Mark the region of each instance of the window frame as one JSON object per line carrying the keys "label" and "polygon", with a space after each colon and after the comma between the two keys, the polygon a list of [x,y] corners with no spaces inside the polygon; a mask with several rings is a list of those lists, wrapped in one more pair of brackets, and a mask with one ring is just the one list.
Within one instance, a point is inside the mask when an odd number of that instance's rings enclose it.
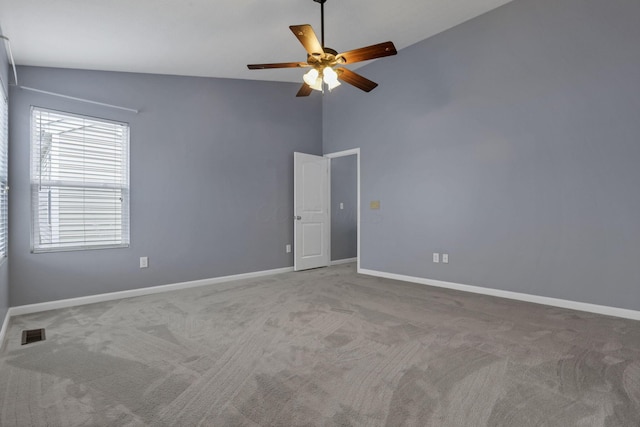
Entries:
{"label": "window frame", "polygon": [[[29,179],[30,203],[30,252],[36,254],[47,253],[81,251],[126,248],[130,247],[130,228],[131,218],[130,191],[131,187],[130,176],[130,157],[131,125],[127,122],[110,119],[32,105],[30,111]],[[40,224],[38,220],[40,214],[34,208],[34,185],[39,185],[34,174],[34,154],[35,144],[39,144],[41,140],[34,138],[35,132],[35,126],[36,112],[49,112],[69,117],[122,126],[126,129],[126,136],[123,140],[125,145],[124,150],[125,168],[124,175],[125,181],[123,186],[105,186],[101,188],[114,189],[120,189],[123,204],[121,224],[122,228],[120,236],[121,243],[99,244],[79,244],[74,246],[40,247],[36,244],[36,229]],[[75,187],[60,186],[56,188],[89,188],[94,189],[102,186],[90,185],[83,186],[79,184]]]}
{"label": "window frame", "polygon": [[3,127],[4,137],[0,144],[0,154],[5,157],[0,157],[0,172],[0,199],[0,232],[5,237],[0,245],[0,265],[8,258],[9,248],[9,231],[8,227],[9,205],[9,183],[8,168],[9,146],[9,100],[4,91],[0,95],[3,106],[3,112],[0,124]]}

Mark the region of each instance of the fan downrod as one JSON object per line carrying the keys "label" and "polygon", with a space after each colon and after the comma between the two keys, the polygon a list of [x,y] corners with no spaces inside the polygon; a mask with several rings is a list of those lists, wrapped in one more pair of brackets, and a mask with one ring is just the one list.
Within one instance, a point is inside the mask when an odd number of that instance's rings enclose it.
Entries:
{"label": "fan downrod", "polygon": [[324,4],[327,0],[312,0],[315,2],[319,3],[321,6],[321,43],[323,48],[325,47],[324,28]]}

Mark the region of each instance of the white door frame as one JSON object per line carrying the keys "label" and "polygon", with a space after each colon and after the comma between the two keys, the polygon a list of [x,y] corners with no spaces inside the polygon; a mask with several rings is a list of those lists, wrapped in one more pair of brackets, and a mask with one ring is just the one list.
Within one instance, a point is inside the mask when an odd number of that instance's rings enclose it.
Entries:
{"label": "white door frame", "polygon": [[[360,225],[361,213],[361,181],[360,174],[361,176],[360,155],[360,148],[356,148],[332,153],[324,154],[324,156],[330,159],[349,156],[352,155],[356,155],[357,165],[357,242],[357,272],[360,273],[361,267],[361,229]],[[329,168],[329,200],[331,206],[331,168]],[[331,215],[329,219],[331,225]],[[328,212],[331,213],[331,208]]]}

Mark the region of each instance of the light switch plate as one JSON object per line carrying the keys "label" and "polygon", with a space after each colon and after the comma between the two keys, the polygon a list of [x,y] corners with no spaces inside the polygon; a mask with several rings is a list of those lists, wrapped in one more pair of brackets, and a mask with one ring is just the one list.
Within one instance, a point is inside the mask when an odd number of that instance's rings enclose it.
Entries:
{"label": "light switch plate", "polygon": [[445,253],[443,253],[442,256],[442,263],[447,264],[449,263],[449,255]]}
{"label": "light switch plate", "polygon": [[148,268],[148,257],[140,257],[140,268]]}
{"label": "light switch plate", "polygon": [[344,209],[344,203],[341,202],[339,205],[341,211],[342,210]]}
{"label": "light switch plate", "polygon": [[439,260],[439,253],[433,253],[433,263],[437,263],[441,262]]}
{"label": "light switch plate", "polygon": [[375,210],[381,209],[380,208],[380,201],[371,201],[370,204],[370,209]]}
{"label": "light switch plate", "polygon": [[287,244],[286,247],[286,253],[291,253],[291,244]]}

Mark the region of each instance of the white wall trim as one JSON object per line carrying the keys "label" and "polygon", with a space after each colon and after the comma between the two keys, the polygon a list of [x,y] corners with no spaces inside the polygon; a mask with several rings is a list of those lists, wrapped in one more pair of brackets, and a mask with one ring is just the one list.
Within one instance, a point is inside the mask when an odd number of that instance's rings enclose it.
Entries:
{"label": "white wall trim", "polygon": [[334,260],[330,262],[330,264],[331,266],[344,264],[356,262],[358,258],[356,257],[354,258],[347,258],[338,260]]}
{"label": "white wall trim", "polygon": [[[285,273],[294,271],[292,267],[286,267],[277,269],[240,274],[178,283],[114,292],[75,298],[66,299],[34,304],[11,307],[7,314],[8,318],[14,316],[82,305],[133,297],[154,294],[177,290],[185,289],[227,282],[273,275]],[[4,332],[7,319],[2,330]]]}
{"label": "white wall trim", "polygon": [[343,157],[351,155],[359,155],[360,151],[360,148],[353,148],[355,149],[350,149],[338,152],[328,153],[329,154],[324,154],[324,157],[331,158]]}
{"label": "white wall trim", "polygon": [[516,300],[551,306],[605,315],[635,320],[640,320],[640,311],[619,308],[599,305],[541,296],[502,290],[435,280],[365,269],[359,269],[358,273],[366,275],[414,283],[443,288]]}
{"label": "white wall trim", "polygon": [[4,321],[0,330],[0,351],[2,351],[5,340],[4,340],[8,327],[11,315],[12,315],[11,309],[10,307],[7,311]]}

